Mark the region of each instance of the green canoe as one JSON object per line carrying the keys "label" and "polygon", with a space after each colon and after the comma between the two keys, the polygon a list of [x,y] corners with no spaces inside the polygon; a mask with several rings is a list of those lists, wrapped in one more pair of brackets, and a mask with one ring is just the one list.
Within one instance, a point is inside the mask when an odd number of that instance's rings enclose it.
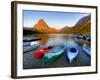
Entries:
{"label": "green canoe", "polygon": [[63,54],[63,53],[65,49],[64,45],[62,44],[58,44],[60,45],[55,45],[55,47],[50,50],[44,54],[44,55],[43,59],[44,63],[50,63],[54,61],[56,59],[62,54]]}

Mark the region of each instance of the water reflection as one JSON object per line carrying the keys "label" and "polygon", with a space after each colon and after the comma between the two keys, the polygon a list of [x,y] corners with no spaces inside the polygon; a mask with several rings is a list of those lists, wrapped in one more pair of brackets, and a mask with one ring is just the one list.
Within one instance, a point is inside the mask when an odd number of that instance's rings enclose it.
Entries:
{"label": "water reflection", "polygon": [[76,46],[77,46],[77,45],[73,39],[72,36],[74,35],[68,34],[40,34],[40,38],[41,38],[40,44],[46,47],[47,46],[49,46],[59,44],[64,44],[66,46],[64,47]]}

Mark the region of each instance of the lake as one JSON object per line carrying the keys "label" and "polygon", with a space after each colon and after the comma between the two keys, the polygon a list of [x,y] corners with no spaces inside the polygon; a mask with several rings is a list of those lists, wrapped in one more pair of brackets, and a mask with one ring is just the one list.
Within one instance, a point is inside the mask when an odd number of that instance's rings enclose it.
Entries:
{"label": "lake", "polygon": [[26,53],[23,53],[23,68],[26,69],[42,68],[46,68],[61,67],[69,67],[84,66],[90,66],[91,64],[91,58],[83,51],[82,46],[83,42],[81,42],[81,45],[73,39],[73,36],[75,35],[71,34],[38,34],[38,37],[42,39],[38,41],[40,45],[40,46],[37,50],[38,50],[42,48],[58,44],[64,44],[66,48],[66,49],[73,46],[73,47],[77,47],[79,51],[79,55],[74,60],[72,63],[73,64],[70,64],[67,57],[65,56],[66,52],[63,53],[65,54],[63,54],[57,59],[52,63],[51,64],[47,63],[48,64],[43,64],[43,58],[37,59],[33,56],[32,55],[36,50],[30,51]]}
{"label": "lake", "polygon": [[66,47],[71,46],[77,46],[77,45],[73,39],[73,34],[40,34],[40,38],[41,38],[40,44],[44,46],[49,46],[53,45],[60,44],[60,43],[65,45]]}

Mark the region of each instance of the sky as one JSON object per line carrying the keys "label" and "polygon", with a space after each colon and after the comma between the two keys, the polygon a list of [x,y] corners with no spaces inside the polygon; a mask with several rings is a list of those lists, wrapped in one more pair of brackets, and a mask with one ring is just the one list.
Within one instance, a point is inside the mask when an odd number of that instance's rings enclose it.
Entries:
{"label": "sky", "polygon": [[34,27],[35,24],[38,23],[39,20],[42,19],[51,27],[53,28],[60,29],[66,27],[66,26],[71,27],[75,25],[79,20],[80,19],[85,16],[89,15],[89,13],[84,13],[70,12],[61,12],[47,11],[40,11],[28,10],[24,10],[23,13],[23,27],[30,27],[28,28]]}

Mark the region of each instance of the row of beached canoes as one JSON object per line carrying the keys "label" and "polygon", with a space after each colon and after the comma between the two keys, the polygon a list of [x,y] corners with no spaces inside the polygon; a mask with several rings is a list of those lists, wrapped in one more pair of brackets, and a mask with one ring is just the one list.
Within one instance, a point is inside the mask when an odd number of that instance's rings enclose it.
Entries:
{"label": "row of beached canoes", "polygon": [[85,36],[81,35],[77,35],[73,36],[73,38],[75,41],[80,40],[92,41],[91,40],[91,36],[89,35],[83,35]]}
{"label": "row of beached canoes", "polygon": [[[65,53],[67,58],[68,58],[70,65],[72,63],[75,58],[79,55],[79,51],[77,47],[71,47],[67,49],[65,48],[64,44],[58,44],[56,45],[50,46],[39,50],[33,53],[33,56],[37,58],[42,58],[43,56],[43,62],[46,63],[50,63],[57,59],[58,57],[64,53]],[[83,45],[83,51],[89,55],[90,57],[90,51],[91,53],[89,45],[87,48],[87,45]]]}

